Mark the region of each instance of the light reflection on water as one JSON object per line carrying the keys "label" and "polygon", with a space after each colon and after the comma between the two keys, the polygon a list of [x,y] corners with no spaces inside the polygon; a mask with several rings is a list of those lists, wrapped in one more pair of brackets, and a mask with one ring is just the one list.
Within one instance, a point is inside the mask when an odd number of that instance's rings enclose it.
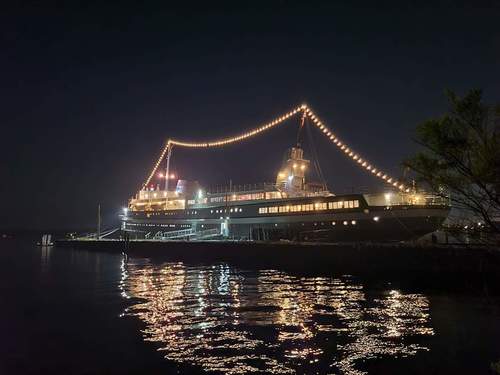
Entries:
{"label": "light reflection on water", "polygon": [[349,374],[364,374],[360,363],[374,358],[411,356],[427,348],[419,343],[423,337],[435,334],[430,324],[428,299],[422,294],[405,294],[393,289],[368,294],[360,283],[348,276],[339,278],[317,277],[297,277],[276,270],[242,271],[223,264],[207,266],[188,266],[181,263],[152,264],[144,260],[134,260],[122,265],[121,289],[124,298],[140,298],[124,311],[124,316],[136,316],[146,324],[143,334],[145,340],[158,343],[166,358],[174,361],[200,366],[203,370],[236,373],[259,371],[274,373],[315,372],[339,372]]}

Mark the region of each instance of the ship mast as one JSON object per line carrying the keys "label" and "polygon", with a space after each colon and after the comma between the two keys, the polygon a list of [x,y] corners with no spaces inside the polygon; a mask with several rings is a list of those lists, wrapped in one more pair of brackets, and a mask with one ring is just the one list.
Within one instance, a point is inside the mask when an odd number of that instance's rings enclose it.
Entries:
{"label": "ship mast", "polygon": [[168,142],[167,148],[168,146],[166,161],[166,166],[165,185],[165,194],[166,196],[165,209],[168,209],[168,193],[170,174],[170,162],[172,151],[173,145],[169,143]]}
{"label": "ship mast", "polygon": [[306,116],[307,116],[306,111],[303,111],[303,113],[300,122],[299,128],[297,134],[297,138],[296,143],[297,147],[300,147],[300,140],[301,132],[305,124]]}

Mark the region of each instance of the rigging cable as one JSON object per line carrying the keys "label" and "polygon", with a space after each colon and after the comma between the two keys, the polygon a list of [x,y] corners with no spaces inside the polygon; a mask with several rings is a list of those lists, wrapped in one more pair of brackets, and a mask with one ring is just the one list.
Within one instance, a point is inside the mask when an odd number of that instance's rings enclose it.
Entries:
{"label": "rigging cable", "polygon": [[149,183],[155,174],[169,148],[174,145],[192,148],[199,148],[218,147],[248,139],[277,126],[298,113],[303,112],[313,123],[328,138],[347,156],[357,163],[360,167],[378,177],[399,190],[408,192],[411,190],[403,184],[399,182],[394,178],[376,168],[366,160],[356,153],[331,132],[329,128],[328,129],[306,104],[302,104],[284,115],[266,124],[241,134],[237,136],[224,138],[218,140],[207,142],[188,142],[169,139],[163,149],[149,176],[143,184],[142,189],[146,188]]}
{"label": "rigging cable", "polygon": [[306,126],[309,146],[311,150],[312,160],[313,158],[313,165],[324,189],[327,190],[327,183],[323,173],[319,162],[319,158],[317,152],[317,150],[314,143],[313,136],[311,131],[310,126]]}

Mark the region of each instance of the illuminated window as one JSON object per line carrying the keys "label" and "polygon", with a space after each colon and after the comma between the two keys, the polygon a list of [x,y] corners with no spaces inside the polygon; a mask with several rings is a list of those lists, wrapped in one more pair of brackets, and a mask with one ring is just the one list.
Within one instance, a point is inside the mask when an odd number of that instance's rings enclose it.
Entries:
{"label": "illuminated window", "polygon": [[354,200],[354,207],[357,208],[359,207],[359,200]]}
{"label": "illuminated window", "polygon": [[260,207],[259,210],[259,214],[264,214],[268,212],[268,208],[266,207]]}
{"label": "illuminated window", "polygon": [[319,203],[315,203],[314,206],[316,210],[322,210],[327,209],[327,203],[325,202],[317,202]]}
{"label": "illuminated window", "polygon": [[276,207],[269,207],[268,212],[271,213],[277,213],[278,211],[278,207],[274,206]]}
{"label": "illuminated window", "polygon": [[353,208],[354,207],[354,203],[351,199],[349,202],[348,200],[348,206],[349,208]]}
{"label": "illuminated window", "polygon": [[310,204],[304,204],[306,205],[302,205],[301,210],[304,211],[310,211],[314,208],[311,207],[314,205]]}

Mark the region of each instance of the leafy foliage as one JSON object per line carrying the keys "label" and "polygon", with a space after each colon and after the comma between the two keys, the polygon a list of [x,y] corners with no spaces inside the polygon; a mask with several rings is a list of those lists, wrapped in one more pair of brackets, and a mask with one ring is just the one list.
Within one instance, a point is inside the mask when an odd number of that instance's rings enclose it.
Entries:
{"label": "leafy foliage", "polygon": [[425,184],[435,192],[441,195],[449,195],[455,207],[469,211],[475,217],[483,220],[492,231],[499,232],[499,228],[494,223],[494,218],[500,216],[500,127],[495,122],[500,116],[500,107],[488,107],[482,103],[482,94],[480,90],[471,90],[463,98],[450,91],[446,91],[450,105],[450,111],[440,118],[428,120],[417,127],[416,134],[416,140],[424,149],[403,163],[416,173],[417,181]]}

